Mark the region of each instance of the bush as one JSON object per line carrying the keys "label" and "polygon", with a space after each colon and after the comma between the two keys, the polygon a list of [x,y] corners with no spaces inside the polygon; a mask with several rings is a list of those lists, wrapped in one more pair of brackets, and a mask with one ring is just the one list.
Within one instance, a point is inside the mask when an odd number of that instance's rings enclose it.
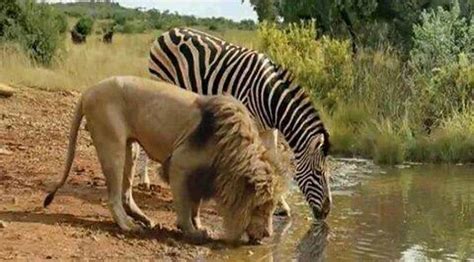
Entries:
{"label": "bush", "polygon": [[58,13],[55,15],[55,19],[58,25],[58,29],[60,33],[64,33],[68,31],[68,23],[66,15],[62,13]]}
{"label": "bush", "polygon": [[78,33],[84,36],[85,36],[89,35],[92,31],[94,22],[91,17],[81,17],[75,25],[73,29],[74,30]]}
{"label": "bush", "polygon": [[38,4],[32,1],[19,1],[14,4],[10,3],[7,13],[9,18],[7,23],[3,23],[1,35],[1,40],[6,41],[11,41],[19,43],[28,55],[36,61],[42,64],[49,65],[62,43],[63,38],[61,32],[64,28],[64,24],[60,14],[48,5]]}
{"label": "bush", "polygon": [[213,24],[209,25],[208,29],[211,31],[217,31],[218,30],[218,26],[216,24]]}
{"label": "bush", "polygon": [[295,74],[297,81],[310,91],[315,99],[320,103],[330,109],[334,107],[337,101],[344,101],[348,94],[352,86],[353,80],[353,71],[351,57],[351,53],[348,41],[343,41],[335,40],[323,37],[321,41],[315,41],[316,37],[316,29],[314,23],[303,24],[299,25],[291,23],[285,31],[279,29],[274,25],[263,23],[259,29],[259,36],[261,40],[261,45],[260,49],[270,56],[272,60],[288,69]]}
{"label": "bush", "polygon": [[123,12],[118,12],[113,14],[113,20],[115,24],[115,25],[119,25],[123,26],[125,25],[127,21],[127,17],[125,13]]}
{"label": "bush", "polygon": [[[274,25],[262,24],[259,30],[261,49],[270,56],[272,60],[293,72],[298,83],[307,88],[316,104],[322,109],[324,122],[327,126],[331,136],[332,153],[337,155],[370,157],[379,163],[394,164],[409,160],[421,161],[464,162],[472,162],[474,147],[474,66],[472,62],[472,40],[456,42],[459,47],[439,50],[452,50],[439,57],[423,47],[432,46],[430,41],[441,44],[437,38],[415,38],[417,49],[413,49],[411,61],[404,61],[401,54],[389,47],[379,50],[361,50],[357,56],[352,59],[347,42],[322,37],[317,41],[313,24],[296,25],[280,28]],[[426,69],[431,62],[438,67]],[[460,32],[472,30],[464,28]],[[436,59],[446,59],[440,62]],[[441,34],[440,38],[447,38]]]}
{"label": "bush", "polygon": [[388,120],[382,120],[380,124],[377,124],[377,128],[373,145],[373,156],[376,163],[387,164],[397,164],[402,163],[405,159],[406,150],[405,147],[405,142],[401,135],[398,132],[396,127]]}
{"label": "bush", "polygon": [[15,22],[19,20],[22,15],[22,11],[20,7],[16,1],[1,1],[0,4],[0,37],[3,37],[5,34],[7,29],[11,26],[15,24]]}
{"label": "bush", "polygon": [[123,27],[117,27],[117,32],[128,33],[144,33],[146,29],[146,23],[145,25],[144,21],[136,20],[132,20],[134,21],[127,21]]}
{"label": "bush", "polygon": [[256,29],[256,25],[254,21],[250,19],[244,19],[239,22],[238,28],[242,30],[254,30]]}
{"label": "bush", "polygon": [[432,126],[437,124],[438,120],[443,117],[448,117],[457,112],[461,112],[473,106],[474,85],[472,80],[474,53],[474,19],[469,23],[461,14],[458,2],[456,0],[450,11],[440,7],[435,11],[423,12],[421,16],[421,23],[414,26],[413,48],[410,53],[410,63],[414,72],[414,81],[420,90],[420,99],[418,103],[424,105],[424,117]]}
{"label": "bush", "polygon": [[415,24],[413,29],[414,33],[413,40],[414,45],[410,53],[410,59],[413,66],[424,73],[431,74],[433,69],[442,67],[448,64],[456,63],[460,54],[465,53],[473,59],[474,52],[474,23],[469,24],[467,20],[460,16],[460,10],[458,2],[456,0],[453,7],[448,11],[439,6],[437,10],[428,11],[423,11],[420,24]]}

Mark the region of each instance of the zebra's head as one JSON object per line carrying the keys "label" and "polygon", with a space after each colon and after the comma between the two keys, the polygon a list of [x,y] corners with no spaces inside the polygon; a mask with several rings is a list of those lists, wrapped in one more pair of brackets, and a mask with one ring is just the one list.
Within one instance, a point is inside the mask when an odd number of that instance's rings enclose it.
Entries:
{"label": "zebra's head", "polygon": [[326,158],[329,148],[328,134],[323,132],[323,135],[314,137],[309,143],[309,146],[304,154],[298,164],[298,170],[295,179],[301,191],[304,193],[306,200],[309,204],[315,218],[319,220],[325,219],[329,213],[332,201],[329,183],[329,176],[326,165]]}

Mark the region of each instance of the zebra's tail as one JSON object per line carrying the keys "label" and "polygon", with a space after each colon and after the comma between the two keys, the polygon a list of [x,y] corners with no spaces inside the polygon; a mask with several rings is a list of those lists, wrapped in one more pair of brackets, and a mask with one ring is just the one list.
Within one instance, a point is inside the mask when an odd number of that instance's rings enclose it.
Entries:
{"label": "zebra's tail", "polygon": [[56,193],[58,189],[64,185],[69,174],[75,154],[77,139],[78,131],[83,117],[82,106],[82,98],[80,98],[78,104],[77,104],[74,112],[74,116],[72,120],[69,135],[69,142],[66,162],[64,172],[61,180],[47,196],[44,200],[43,206],[46,208],[53,200]]}

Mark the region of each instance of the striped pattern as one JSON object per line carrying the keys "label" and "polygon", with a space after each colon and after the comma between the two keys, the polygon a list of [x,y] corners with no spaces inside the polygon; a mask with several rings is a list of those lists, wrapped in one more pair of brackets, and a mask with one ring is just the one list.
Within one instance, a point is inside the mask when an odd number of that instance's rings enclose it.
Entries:
{"label": "striped pattern", "polygon": [[263,128],[270,129],[276,128],[283,134],[295,154],[297,168],[296,181],[313,210],[321,213],[324,205],[330,204],[330,192],[325,173],[324,160],[329,149],[328,134],[317,112],[303,88],[294,83],[290,73],[271,62],[268,57],[253,50],[231,44],[220,39],[194,29],[182,28],[174,28],[158,37],[151,47],[149,65],[149,71],[154,78],[166,81],[186,89],[204,95],[211,95],[227,93],[242,101]]}

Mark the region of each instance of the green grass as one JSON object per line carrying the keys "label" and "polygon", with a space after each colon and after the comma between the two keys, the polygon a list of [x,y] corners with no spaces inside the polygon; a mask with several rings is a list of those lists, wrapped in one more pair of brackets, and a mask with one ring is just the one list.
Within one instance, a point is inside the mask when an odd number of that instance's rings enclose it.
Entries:
{"label": "green grass", "polygon": [[[371,51],[363,50],[354,58],[350,55],[350,51],[345,49],[346,43],[328,39],[316,42],[311,39],[298,40],[303,34],[284,39],[281,33],[267,32],[266,38],[256,31],[232,30],[209,31],[206,27],[200,29],[223,38],[233,43],[267,52],[278,63],[283,64],[296,73],[297,81],[311,92],[315,104],[322,113],[322,118],[329,131],[332,146],[331,154],[339,156],[355,156],[371,158],[381,164],[396,164],[405,161],[442,162],[454,163],[461,162],[474,162],[474,110],[471,104],[457,113],[450,113],[438,118],[430,133],[425,130],[422,122],[426,107],[417,81],[397,53],[390,49]],[[84,45],[73,45],[67,36],[65,52],[56,59],[51,67],[43,67],[32,62],[20,50],[11,45],[0,45],[0,82],[15,85],[25,85],[49,90],[70,89],[80,90],[107,77],[114,75],[135,75],[148,77],[147,68],[148,51],[153,40],[162,31],[156,31],[143,34],[116,34],[112,45],[106,45],[100,41],[100,35],[92,34]],[[473,83],[474,67],[465,67],[455,80],[463,85],[469,85]]]}

